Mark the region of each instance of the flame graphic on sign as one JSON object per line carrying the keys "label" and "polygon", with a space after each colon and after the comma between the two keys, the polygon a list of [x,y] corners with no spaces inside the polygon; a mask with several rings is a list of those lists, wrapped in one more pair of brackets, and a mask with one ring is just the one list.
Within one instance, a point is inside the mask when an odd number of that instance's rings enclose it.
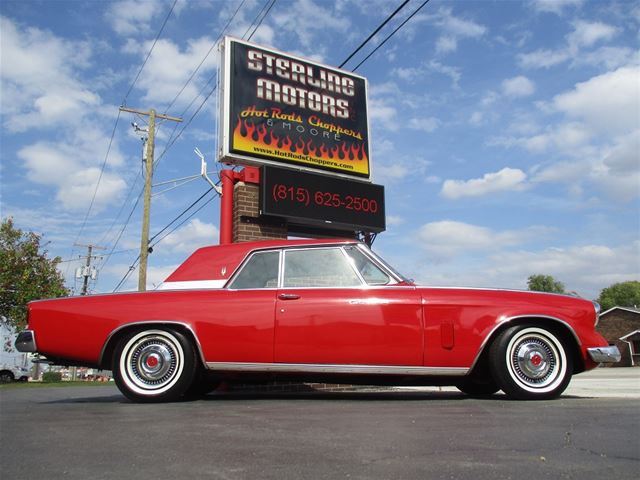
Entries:
{"label": "flame graphic on sign", "polygon": [[339,144],[333,143],[328,147],[324,142],[313,139],[306,141],[301,136],[295,141],[288,135],[280,136],[270,131],[264,123],[257,126],[252,122],[238,118],[233,134],[233,149],[250,154],[259,154],[271,156],[278,160],[283,159],[300,163],[326,167],[350,173],[360,173],[369,174],[369,161],[364,143],[360,143],[343,141]]}

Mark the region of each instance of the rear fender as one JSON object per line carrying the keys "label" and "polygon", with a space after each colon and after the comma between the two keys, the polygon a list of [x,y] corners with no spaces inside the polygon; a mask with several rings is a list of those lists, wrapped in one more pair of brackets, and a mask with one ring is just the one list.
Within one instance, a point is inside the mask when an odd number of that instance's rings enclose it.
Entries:
{"label": "rear fender", "polygon": [[119,340],[124,334],[139,331],[150,328],[154,328],[171,327],[181,332],[191,339],[196,349],[202,365],[206,364],[202,349],[198,337],[191,326],[185,322],[170,320],[146,320],[122,325],[111,332],[107,338],[100,354],[99,363],[100,367],[106,369],[112,369],[111,363],[114,351]]}

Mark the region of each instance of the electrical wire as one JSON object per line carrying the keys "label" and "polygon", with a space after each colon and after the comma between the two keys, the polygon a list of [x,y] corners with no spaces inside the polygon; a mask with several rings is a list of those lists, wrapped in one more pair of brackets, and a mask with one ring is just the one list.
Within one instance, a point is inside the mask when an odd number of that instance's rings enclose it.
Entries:
{"label": "electrical wire", "polygon": [[242,1],[224,27],[221,32],[216,39],[211,45],[207,52],[185,83],[177,94],[166,108],[164,113],[166,114],[170,108],[174,105],[177,100],[181,95],[192,80],[216,46],[233,20],[234,20],[237,14],[244,4],[246,0],[242,0]]}
{"label": "electrical wire", "polygon": [[128,270],[114,289],[113,293],[117,292],[118,290],[131,274],[134,271],[137,264],[140,259],[140,255],[138,255],[138,256],[130,266]]}
{"label": "electrical wire", "polygon": [[[256,25],[253,31],[246,40],[250,41],[253,36],[262,23],[264,19],[268,14],[275,4],[277,0],[272,0],[270,5],[267,9],[262,18]],[[259,18],[260,14],[259,12],[258,17],[255,18]],[[263,9],[264,11],[264,6]]]}
{"label": "electrical wire", "polygon": [[[172,137],[178,125],[176,124],[167,144],[158,158],[154,162],[154,168],[190,125],[193,120],[198,114],[208,100],[218,87],[217,83],[206,96],[174,139]],[[248,33],[254,24],[256,24],[249,38],[250,39],[264,21],[266,17],[275,4],[276,0],[267,0],[265,4],[243,36],[243,39]],[[173,229],[157,241],[154,245],[156,245],[197,213],[206,205],[216,197],[212,197]],[[117,291],[131,273],[140,258],[139,256],[130,267],[129,271],[125,275],[113,291]],[[201,94],[202,89],[190,103],[183,113],[184,114],[193,104]],[[205,87],[217,76],[216,72],[208,81],[205,85]],[[125,228],[123,228],[113,248],[116,246]],[[125,227],[136,207],[134,206],[125,225]],[[179,217],[183,215],[189,209],[186,209]],[[141,194],[136,201],[136,205],[141,197]],[[193,208],[191,206],[187,208]],[[166,230],[166,228],[161,231]]]}
{"label": "electrical wire", "polygon": [[[213,200],[216,196],[213,196],[187,217],[170,231],[160,238],[154,243],[149,245],[151,249],[174,232],[186,222],[194,216]],[[134,261],[130,266],[128,270],[113,290],[113,293],[117,292],[120,288],[127,280],[133,272],[138,263],[140,259],[140,255],[138,255]],[[156,239],[160,232],[152,237]],[[204,193],[209,193],[211,189]],[[162,230],[163,232],[166,228]]]}
{"label": "electrical wire", "polygon": [[148,52],[140,68],[137,73],[124,98],[122,104],[125,105],[128,97],[137,81],[149,58],[169,19],[177,3],[177,0],[174,1],[158,33],[155,38],[153,43]]}
{"label": "electrical wire", "polygon": [[[75,246],[83,232],[89,216],[94,204],[102,177],[104,173],[113,142],[121,114],[119,109],[112,131],[104,158],[101,167],[97,182],[90,202],[79,231],[73,243],[74,245],[71,250],[70,256],[72,256],[75,251]],[[65,278],[69,272],[69,266],[66,267],[65,274]]]}
{"label": "electrical wire", "polygon": [[405,0],[402,4],[397,7],[395,11],[391,14],[362,42],[338,67],[341,68],[359,51],[388,23],[410,0]]}
{"label": "electrical wire", "polygon": [[210,188],[194,201],[175,218],[161,230],[154,235],[149,239],[149,244],[158,236],[166,230],[175,222],[178,220],[205,197],[214,187],[210,187]]}
{"label": "electrical wire", "polygon": [[371,52],[351,71],[355,71],[363,64],[380,48],[398,31],[431,0],[425,0],[416,10],[395,29]]}
{"label": "electrical wire", "polygon": [[111,250],[108,255],[106,255],[107,259],[100,265],[100,268],[103,268],[109,260],[120,240],[139,202],[142,197],[143,191],[141,191],[136,200],[123,226],[120,231],[116,240],[113,245]]}
{"label": "electrical wire", "polygon": [[[181,226],[194,216],[200,211],[207,205],[213,201],[216,197],[215,195],[209,199],[187,217],[170,231],[160,238],[154,243],[150,247],[152,248],[174,232]],[[217,196],[217,191],[216,194]]]}

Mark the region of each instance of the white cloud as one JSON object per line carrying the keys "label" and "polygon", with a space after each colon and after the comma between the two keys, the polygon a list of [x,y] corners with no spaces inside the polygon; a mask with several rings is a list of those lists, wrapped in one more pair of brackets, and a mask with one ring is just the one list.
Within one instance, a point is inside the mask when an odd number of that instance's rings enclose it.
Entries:
{"label": "white cloud", "polygon": [[446,180],[443,185],[441,191],[441,195],[446,198],[455,199],[463,197],[470,197],[487,195],[500,192],[521,190],[525,187],[525,183],[527,176],[522,170],[509,168],[507,167],[497,172],[485,174],[482,178],[472,179],[466,181],[458,180]]}
{"label": "white cloud", "polygon": [[518,61],[521,67],[526,68],[548,68],[563,63],[572,57],[569,52],[565,50],[554,51],[545,49],[541,49],[533,52],[520,54],[518,56]]}
{"label": "white cloud", "polygon": [[599,22],[576,21],[574,24],[574,31],[567,36],[567,39],[570,47],[574,48],[581,47],[587,47],[591,46],[597,42],[602,41],[610,40],[618,33],[618,29],[612,26]]}
{"label": "white cloud", "polygon": [[399,127],[397,121],[397,109],[382,99],[371,98],[369,101],[369,118],[372,123],[379,123],[386,129],[393,131],[397,131]]}
{"label": "white cloud", "polygon": [[640,121],[640,67],[634,66],[620,68],[614,71],[599,75],[588,80],[577,84],[573,90],[555,96],[553,100],[554,107],[571,118],[578,119],[584,122],[596,131],[620,134],[636,128]]}
{"label": "white cloud", "polygon": [[624,47],[613,47],[605,46],[590,52],[583,52],[572,59],[572,66],[580,66],[584,65],[591,66],[601,66],[608,70],[613,70],[626,65],[635,64],[639,63],[640,54],[632,49]]}
{"label": "white cloud", "polygon": [[305,48],[309,48],[313,45],[317,35],[327,35],[331,32],[347,33],[351,26],[351,22],[346,16],[340,15],[334,15],[329,3],[318,4],[311,0],[302,0],[287,5],[287,8],[278,9],[272,13],[270,17],[279,32],[287,32],[296,36],[300,42]]}
{"label": "white cloud", "polygon": [[105,15],[107,21],[115,32],[121,35],[126,36],[137,34],[147,34],[150,30],[150,22],[152,18],[162,12],[161,6],[158,2],[131,0],[121,0],[110,5]]}
{"label": "white cloud", "polygon": [[535,86],[533,82],[524,76],[517,76],[512,78],[506,79],[502,82],[502,90],[504,94],[509,97],[523,97],[532,95],[535,91]]}
{"label": "white cloud", "polygon": [[438,38],[436,45],[436,53],[448,53],[457,50],[457,38],[450,36],[442,36]]}
{"label": "white cloud", "polygon": [[437,118],[433,117],[429,117],[425,118],[414,118],[410,119],[409,124],[409,128],[425,132],[430,133],[437,129],[440,124],[440,122]]}
{"label": "white cloud", "polygon": [[[629,244],[610,246],[598,244],[578,245],[562,248],[549,247],[537,250],[498,251],[485,256],[480,253],[471,258],[467,257],[459,261],[439,265],[430,262],[429,268],[418,270],[416,277],[420,283],[430,285],[471,286],[527,289],[527,277],[533,274],[548,274],[563,282],[569,291],[574,291],[586,298],[595,299],[603,288],[617,282],[640,279],[640,241]],[[405,272],[411,275],[415,272]]]}
{"label": "white cloud", "polygon": [[88,110],[93,110],[101,104],[100,97],[86,88],[83,82],[78,78],[77,70],[87,68],[92,51],[87,42],[72,42],[58,38],[49,32],[33,28],[22,28],[6,17],[0,17],[0,29],[2,33],[2,49],[0,75],[2,83],[2,94],[0,98],[4,126],[14,133],[77,122]]}
{"label": "white cloud", "polygon": [[547,227],[534,226],[519,230],[513,230],[495,231],[486,227],[450,220],[445,220],[425,224],[419,229],[417,235],[422,249],[433,257],[442,260],[447,260],[457,256],[476,252],[491,252],[526,243],[533,236],[539,237],[547,234],[552,230]]}
{"label": "white cloud", "polygon": [[588,182],[604,193],[610,198],[622,202],[628,202],[640,196],[640,129],[612,139],[612,145],[602,148],[587,156],[578,156],[572,160],[557,162],[536,170],[532,177],[532,182],[545,182],[566,183],[572,187],[581,189],[580,183]]}
{"label": "white cloud", "polygon": [[[136,84],[136,89],[144,90],[144,100],[153,104],[171,101],[184,85],[195,69],[211,49],[214,40],[207,37],[188,40],[185,47],[181,48],[171,40],[161,39],[157,42],[155,47],[145,66],[144,75],[141,75]],[[190,82],[182,93],[178,101],[180,105],[189,103],[198,93],[217,65],[218,57],[214,47],[199,70],[194,80]],[[151,42],[127,46],[129,53],[136,52],[143,59],[150,47]]]}
{"label": "white cloud", "polygon": [[435,14],[426,16],[425,18],[431,19],[435,25],[439,27],[443,32],[436,42],[436,52],[442,54],[450,53],[457,50],[459,39],[466,38],[478,38],[483,36],[488,31],[485,26],[473,21],[454,16],[451,8],[445,7],[441,7]]}
{"label": "white cloud", "polygon": [[[93,197],[100,171],[98,167],[100,161],[95,152],[106,152],[109,140],[99,129],[87,126],[79,134],[58,142],[39,141],[25,146],[18,151],[17,156],[22,160],[27,171],[27,178],[36,184],[50,186],[56,188],[56,198],[65,209],[72,211],[86,210],[88,201]],[[124,181],[115,169],[122,166],[124,159],[119,150],[117,141],[113,141],[106,168],[97,191],[93,209],[98,212],[107,206],[118,202],[126,186]]]}
{"label": "white cloud", "polygon": [[615,55],[613,59],[609,58],[601,53],[596,54],[586,50],[599,42],[613,39],[619,32],[618,28],[599,22],[575,21],[573,25],[573,31],[565,36],[566,44],[556,50],[540,49],[532,52],[518,54],[518,62],[522,68],[549,68],[571,60],[573,66],[586,63],[596,65],[601,64],[606,65],[619,64],[620,58],[623,53],[629,54],[612,47],[607,50],[610,54]]}
{"label": "white cloud", "polygon": [[457,87],[461,78],[461,72],[459,68],[454,67],[446,65],[434,60],[431,60],[427,66],[428,69],[434,72],[450,77],[452,81],[454,87]]}
{"label": "white cloud", "polygon": [[196,248],[217,243],[219,236],[219,230],[215,225],[203,222],[199,218],[194,218],[188,224],[169,235],[163,240],[161,244],[164,248],[160,251],[166,251],[168,246],[171,253],[188,253],[193,252]]}
{"label": "white cloud", "polygon": [[565,8],[574,7],[581,7],[585,0],[532,0],[531,3],[534,9],[540,12],[553,13],[558,15],[562,14]]}

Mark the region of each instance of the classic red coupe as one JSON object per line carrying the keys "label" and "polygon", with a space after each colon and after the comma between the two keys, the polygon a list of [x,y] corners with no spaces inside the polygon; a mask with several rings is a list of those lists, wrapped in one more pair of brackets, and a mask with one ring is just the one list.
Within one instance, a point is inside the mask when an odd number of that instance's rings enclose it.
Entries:
{"label": "classic red coupe", "polygon": [[284,379],[309,382],[393,385],[454,385],[469,395],[489,395],[501,390],[515,399],[552,399],[564,392],[572,375],[596,367],[598,363],[619,361],[620,353],[595,331],[600,307],[589,300],[568,296],[509,290],[421,287],[403,277],[362,243],[348,240],[281,240],[201,247],[171,274],[158,290],[35,301],[29,304],[29,329],[20,334],[15,345],[21,352],[38,352],[55,364],[88,366],[112,370],[118,387],[125,396],[134,401],[171,401],[196,392],[207,393],[221,380],[259,381]]}

